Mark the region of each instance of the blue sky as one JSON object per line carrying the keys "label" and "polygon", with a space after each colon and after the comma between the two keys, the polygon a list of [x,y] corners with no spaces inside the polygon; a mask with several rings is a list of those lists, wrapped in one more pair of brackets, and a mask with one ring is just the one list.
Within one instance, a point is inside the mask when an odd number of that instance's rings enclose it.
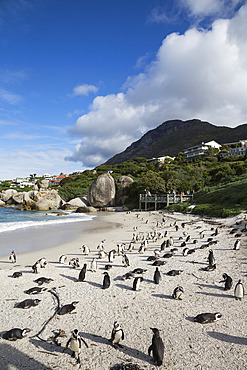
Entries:
{"label": "blue sky", "polygon": [[124,149],[147,131],[170,119],[184,119],[198,118],[219,125],[234,127],[247,122],[247,4],[242,0],[47,0],[0,0],[0,180],[24,176],[34,173],[41,175],[47,172],[52,174],[67,173],[96,166]]}

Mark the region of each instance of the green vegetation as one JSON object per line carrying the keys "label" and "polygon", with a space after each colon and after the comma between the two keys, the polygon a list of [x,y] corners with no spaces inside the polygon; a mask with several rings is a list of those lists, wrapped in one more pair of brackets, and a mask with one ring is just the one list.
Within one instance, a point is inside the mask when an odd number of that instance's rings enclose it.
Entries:
{"label": "green vegetation", "polygon": [[[241,156],[229,156],[222,159],[218,156],[217,152],[209,151],[206,156],[198,158],[195,162],[191,163],[186,162],[182,153],[179,154],[174,161],[162,163],[154,162],[149,162],[144,158],[140,157],[117,164],[113,165],[104,164],[97,167],[93,170],[87,170],[77,176],[71,176],[62,180],[59,185],[54,187],[65,201],[86,195],[91,184],[100,175],[109,171],[116,181],[118,191],[118,186],[117,179],[122,176],[130,176],[135,181],[128,187],[122,190],[122,195],[128,196],[126,205],[131,209],[139,206],[138,202],[140,193],[144,193],[145,189],[149,191],[153,194],[163,194],[174,189],[178,193],[190,191],[195,191],[193,210],[191,210],[191,204],[186,203],[169,205],[166,209],[184,212],[191,211],[196,214],[220,217],[226,217],[238,214],[243,210],[247,209],[247,157]],[[5,181],[0,184],[0,191],[10,187],[10,182]],[[27,189],[16,189],[22,191]]]}

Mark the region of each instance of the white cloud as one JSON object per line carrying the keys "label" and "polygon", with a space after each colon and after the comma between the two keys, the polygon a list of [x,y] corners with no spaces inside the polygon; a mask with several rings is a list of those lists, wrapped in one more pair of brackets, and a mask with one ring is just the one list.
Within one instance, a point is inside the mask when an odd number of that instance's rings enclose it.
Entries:
{"label": "white cloud", "polygon": [[103,96],[98,96],[94,99],[89,112],[81,116],[70,131],[72,135],[82,138],[81,144],[77,145],[72,156],[66,158],[70,160],[83,162],[87,166],[94,166],[103,162],[113,155],[123,150],[134,141],[140,138],[141,134],[167,120],[176,118],[185,119],[197,118],[208,121],[214,124],[234,126],[246,122],[247,112],[247,39],[247,6],[243,6],[232,20],[222,19],[214,22],[211,30],[198,30],[194,28],[181,35],[173,33],[166,37],[157,53],[156,59],[146,68],[146,72],[127,79],[125,86],[125,92]]}
{"label": "white cloud", "polygon": [[73,96],[87,95],[92,92],[95,93],[99,90],[98,89],[96,86],[93,85],[84,84],[76,86],[73,90]]}
{"label": "white cloud", "polygon": [[22,99],[21,96],[20,96],[9,91],[4,89],[0,89],[0,100],[7,102],[9,104],[14,105],[20,103]]}

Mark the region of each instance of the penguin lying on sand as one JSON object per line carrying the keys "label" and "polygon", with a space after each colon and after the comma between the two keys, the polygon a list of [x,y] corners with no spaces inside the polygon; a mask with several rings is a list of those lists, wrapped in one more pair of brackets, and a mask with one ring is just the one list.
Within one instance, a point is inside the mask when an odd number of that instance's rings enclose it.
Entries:
{"label": "penguin lying on sand", "polygon": [[79,302],[80,301],[76,301],[72,302],[71,304],[69,304],[62,306],[58,312],[59,315],[63,315],[69,313],[71,313],[76,307],[76,306]]}
{"label": "penguin lying on sand", "polygon": [[194,318],[194,322],[197,322],[203,324],[212,323],[219,320],[222,316],[222,314],[218,313],[201,313],[203,314],[199,314]]}
{"label": "penguin lying on sand", "polygon": [[15,307],[18,308],[26,309],[37,306],[41,301],[40,299],[27,299],[19,303],[17,303]]}
{"label": "penguin lying on sand", "polygon": [[31,330],[27,328],[24,329],[14,328],[4,333],[3,336],[4,339],[12,341],[16,341],[17,339],[21,339],[27,336],[27,335]]}

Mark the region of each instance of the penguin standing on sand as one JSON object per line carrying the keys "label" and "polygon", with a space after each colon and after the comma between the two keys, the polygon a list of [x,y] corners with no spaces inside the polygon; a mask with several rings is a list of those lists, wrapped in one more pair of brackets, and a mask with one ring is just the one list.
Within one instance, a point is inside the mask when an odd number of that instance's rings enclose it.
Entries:
{"label": "penguin standing on sand", "polygon": [[135,278],[133,282],[133,289],[134,291],[138,291],[140,287],[140,283],[143,281],[143,277],[139,276],[140,277],[135,277]]}
{"label": "penguin standing on sand", "polygon": [[76,329],[74,330],[73,331],[71,337],[66,344],[64,351],[65,350],[68,348],[71,349],[72,353],[72,357],[75,358],[77,357],[77,364],[80,364],[80,354],[82,341],[84,343],[87,348],[88,348],[88,345],[84,340],[79,334],[77,329]]}
{"label": "penguin standing on sand", "polygon": [[213,251],[212,249],[209,250],[208,261],[209,265],[212,266],[215,264],[215,260],[214,256]]}
{"label": "penguin standing on sand", "polygon": [[225,290],[230,290],[232,288],[233,282],[231,277],[225,273],[222,275],[224,280],[223,280],[218,283],[225,283],[224,291]]}
{"label": "penguin standing on sand", "polygon": [[16,263],[16,256],[15,251],[12,251],[9,257],[9,259],[12,263]]}
{"label": "penguin standing on sand", "polygon": [[85,279],[87,268],[87,264],[84,264],[84,265],[79,274],[78,282],[83,282]]}
{"label": "penguin standing on sand", "polygon": [[123,330],[117,321],[115,321],[114,324],[113,331],[112,329],[111,339],[109,340],[116,349],[117,346],[122,347],[119,343],[121,339],[124,340],[124,332]]}
{"label": "penguin standing on sand", "polygon": [[155,284],[159,284],[159,283],[161,280],[161,274],[158,268],[157,266],[154,274],[154,280]]}
{"label": "penguin standing on sand", "polygon": [[234,246],[233,250],[239,250],[240,248],[240,239],[237,239],[234,244]]}
{"label": "penguin standing on sand", "polygon": [[159,330],[156,328],[151,328],[152,332],[153,330],[152,344],[148,349],[148,355],[150,356],[152,351],[153,361],[159,366],[161,366],[163,361],[164,353],[164,344],[161,337],[160,338]]}
{"label": "penguin standing on sand", "polygon": [[103,287],[101,288],[106,289],[110,287],[110,277],[108,273],[109,272],[104,272]]}
{"label": "penguin standing on sand", "polygon": [[130,266],[130,264],[128,256],[123,252],[122,253],[122,262],[124,265],[124,267],[126,267]]}
{"label": "penguin standing on sand", "polygon": [[244,292],[244,288],[243,284],[241,280],[239,280],[235,287],[234,293],[236,300],[240,300],[241,301],[242,297],[243,299],[245,293]]}
{"label": "penguin standing on sand", "polygon": [[181,296],[184,292],[183,288],[180,286],[179,286],[175,288],[173,292],[172,297],[177,300],[182,300]]}
{"label": "penguin standing on sand", "polygon": [[66,264],[68,257],[65,255],[61,255],[59,258],[59,263],[64,264]]}
{"label": "penguin standing on sand", "polygon": [[113,259],[115,258],[116,252],[114,249],[110,251],[108,255],[108,261],[109,263],[113,263]]}
{"label": "penguin standing on sand", "polygon": [[97,262],[96,258],[93,258],[92,262],[91,263],[91,268],[92,272],[96,272],[97,268]]}

